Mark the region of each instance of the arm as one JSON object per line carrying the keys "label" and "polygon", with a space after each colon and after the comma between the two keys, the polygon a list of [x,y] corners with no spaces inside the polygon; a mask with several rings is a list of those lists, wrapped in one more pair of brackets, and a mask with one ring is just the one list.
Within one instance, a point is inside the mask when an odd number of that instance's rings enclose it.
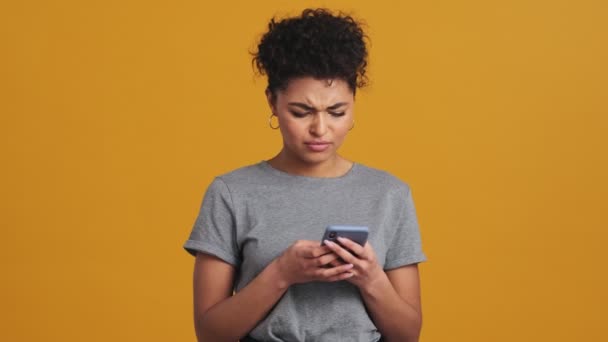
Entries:
{"label": "arm", "polygon": [[413,264],[384,272],[378,276],[376,280],[367,286],[361,288],[361,294],[370,312],[371,317],[387,341],[408,341],[417,342],[419,338],[422,322],[421,306],[418,269],[417,264]]}
{"label": "arm", "polygon": [[274,260],[253,280],[236,294],[232,295],[232,290],[235,271],[233,266],[215,257],[199,252],[196,257],[194,273],[194,309],[196,334],[199,341],[236,341],[249,333],[268,313],[292,284],[314,281],[338,281],[346,279],[353,275],[349,271],[353,265],[342,265],[330,268],[323,267],[336,260],[338,256],[330,251],[327,246],[319,246],[318,241],[297,241],[280,256]]}
{"label": "arm", "polygon": [[232,295],[234,275],[235,270],[233,266],[213,256],[202,253],[197,253],[194,271],[194,309],[195,329],[198,341],[235,341],[244,336],[256,326],[265,316],[286,291],[288,286],[279,276],[275,262],[270,264],[244,288],[235,295]]}
{"label": "arm", "polygon": [[345,261],[355,265],[351,272],[355,275],[347,280],[358,287],[371,317],[383,336],[387,341],[410,342],[417,342],[420,334],[422,318],[421,311],[419,277],[417,263],[390,270],[385,272],[376,260],[376,256],[370,244],[366,243],[363,247],[348,239],[338,237],[338,239],[349,251],[338,244],[326,241],[328,246]]}

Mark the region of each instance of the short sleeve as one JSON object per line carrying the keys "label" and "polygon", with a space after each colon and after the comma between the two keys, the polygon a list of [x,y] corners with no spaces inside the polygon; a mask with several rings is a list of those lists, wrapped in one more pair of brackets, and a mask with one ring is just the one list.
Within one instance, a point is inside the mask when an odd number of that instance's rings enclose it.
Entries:
{"label": "short sleeve", "polygon": [[426,261],[426,256],[422,249],[421,240],[416,212],[410,187],[406,185],[405,195],[399,196],[402,204],[395,206],[402,212],[397,217],[396,227],[393,238],[390,241],[387,250],[384,268],[386,270],[392,269],[407,265]]}
{"label": "short sleeve", "polygon": [[183,246],[186,251],[195,256],[197,251],[213,255],[235,266],[240,264],[238,248],[236,242],[236,237],[235,214],[233,208],[231,195],[225,182],[217,176],[208,187],[203,199],[198,216],[196,219],[189,237]]}

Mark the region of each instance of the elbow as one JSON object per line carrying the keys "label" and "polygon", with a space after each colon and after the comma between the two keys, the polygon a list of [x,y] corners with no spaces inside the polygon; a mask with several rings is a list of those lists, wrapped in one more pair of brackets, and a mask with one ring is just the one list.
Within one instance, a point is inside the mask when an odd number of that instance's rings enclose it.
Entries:
{"label": "elbow", "polygon": [[422,317],[420,313],[419,313],[413,323],[413,327],[407,339],[405,340],[408,342],[418,342],[420,337],[422,326]]}
{"label": "elbow", "polygon": [[234,342],[234,338],[226,336],[216,329],[214,330],[215,326],[211,320],[209,315],[201,315],[195,319],[195,329],[196,337],[198,342]]}
{"label": "elbow", "polygon": [[400,329],[393,331],[393,334],[387,333],[385,336],[383,333],[383,341],[390,342],[418,342],[420,338],[421,331],[422,325],[422,319],[420,314],[415,317],[411,317],[405,324],[402,324]]}
{"label": "elbow", "polygon": [[419,334],[404,334],[406,335],[392,336],[383,336],[383,337],[382,341],[391,342],[419,342]]}
{"label": "elbow", "polygon": [[410,330],[407,337],[404,341],[411,342],[418,342],[420,337],[422,326],[422,317],[420,313],[418,313],[412,323],[412,326]]}
{"label": "elbow", "polygon": [[196,337],[197,338],[197,342],[201,342],[205,340],[203,333],[205,331],[203,323],[203,315],[199,315],[201,316],[195,316],[194,324]]}
{"label": "elbow", "polygon": [[198,342],[219,341],[217,336],[212,333],[211,325],[210,324],[208,315],[200,314],[195,319],[195,331]]}

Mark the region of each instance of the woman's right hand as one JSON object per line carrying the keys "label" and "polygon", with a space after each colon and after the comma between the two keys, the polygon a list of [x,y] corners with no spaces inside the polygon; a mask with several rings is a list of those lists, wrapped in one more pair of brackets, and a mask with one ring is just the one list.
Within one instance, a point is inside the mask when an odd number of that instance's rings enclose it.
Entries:
{"label": "woman's right hand", "polygon": [[298,240],[283,252],[276,260],[281,277],[286,281],[288,285],[313,281],[321,281],[330,282],[343,280],[348,278],[353,275],[348,271],[354,266],[351,264],[344,264],[339,261],[339,256],[332,251],[326,246],[321,246],[319,241],[302,240]]}

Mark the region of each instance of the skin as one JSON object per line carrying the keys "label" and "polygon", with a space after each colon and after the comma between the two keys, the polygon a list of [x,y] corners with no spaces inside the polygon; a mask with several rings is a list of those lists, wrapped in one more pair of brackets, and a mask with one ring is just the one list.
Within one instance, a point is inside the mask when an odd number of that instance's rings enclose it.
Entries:
{"label": "skin", "polygon": [[[345,174],[352,166],[352,162],[338,155],[337,151],[342,144],[349,130],[354,125],[354,97],[346,82],[339,79],[329,80],[318,80],[311,77],[302,77],[291,80],[285,90],[279,90],[275,95],[266,90],[266,97],[273,114],[278,117],[279,126],[283,139],[283,147],[279,154],[267,161],[274,167],[292,174],[316,177],[335,177]],[[311,151],[305,143],[320,140],[331,143],[329,148],[322,152]]]}
{"label": "skin", "polygon": [[[273,261],[240,292],[233,294],[232,287],[236,271],[233,266],[211,255],[198,253],[195,261],[193,278],[195,330],[199,341],[236,341],[245,336],[268,314],[291,285],[313,281],[347,281],[358,287],[370,315],[386,341],[418,341],[421,325],[421,311],[419,278],[417,265],[410,265],[386,271],[379,264],[372,246],[368,243],[361,246],[347,239],[341,239],[339,245],[326,241],[326,246],[320,246],[318,241],[300,240],[295,242]],[[353,166],[351,162],[340,156],[337,152],[353,123],[354,117],[354,97],[346,82],[339,80],[318,80],[307,76],[291,80],[287,88],[274,94],[265,92],[271,111],[278,117],[284,148],[268,162],[275,168],[292,174],[313,177],[338,177],[346,173]],[[315,140],[323,140],[331,144],[324,152],[311,151],[306,144]]]}

